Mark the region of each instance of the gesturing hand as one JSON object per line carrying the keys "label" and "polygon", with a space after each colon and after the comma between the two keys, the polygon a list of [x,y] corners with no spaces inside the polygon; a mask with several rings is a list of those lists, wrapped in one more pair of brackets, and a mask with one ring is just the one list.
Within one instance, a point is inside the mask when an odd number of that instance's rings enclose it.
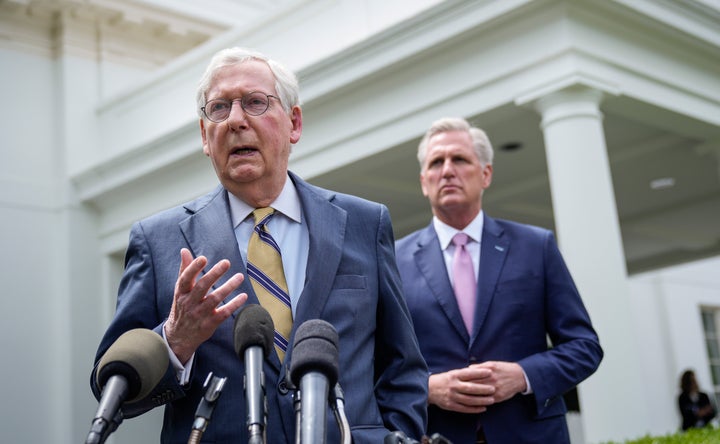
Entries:
{"label": "gesturing hand", "polygon": [[243,293],[236,296],[226,304],[219,306],[222,301],[243,282],[244,276],[239,273],[229,278],[224,284],[209,292],[220,277],[228,271],[231,263],[227,260],[222,260],[215,264],[205,275],[198,279],[199,274],[207,264],[207,258],[200,256],[194,259],[188,249],[183,248],[180,252],[181,262],[178,278],[175,287],[173,304],[167,321],[165,325],[165,333],[168,344],[180,361],[185,364],[200,345],[205,341],[210,338],[219,325],[247,301],[247,294]]}

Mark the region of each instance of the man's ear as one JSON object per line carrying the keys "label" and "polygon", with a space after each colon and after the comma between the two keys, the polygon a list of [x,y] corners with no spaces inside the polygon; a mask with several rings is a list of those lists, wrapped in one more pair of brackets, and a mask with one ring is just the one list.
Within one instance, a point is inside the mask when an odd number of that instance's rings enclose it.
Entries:
{"label": "man's ear", "polygon": [[290,141],[293,145],[299,141],[302,131],[302,109],[298,106],[294,106],[291,111],[289,116],[291,121],[292,127],[290,134]]}
{"label": "man's ear", "polygon": [[491,164],[486,164],[483,168],[482,174],[483,178],[483,189],[487,188],[491,185],[492,179],[493,168]]}
{"label": "man's ear", "polygon": [[203,153],[207,156],[211,155],[210,154],[205,131],[205,126],[204,119],[201,118],[199,121],[203,149]]}
{"label": "man's ear", "polygon": [[428,193],[427,193],[424,181],[424,176],[421,171],[419,176],[420,178],[421,189],[424,196],[427,197],[428,195]]}

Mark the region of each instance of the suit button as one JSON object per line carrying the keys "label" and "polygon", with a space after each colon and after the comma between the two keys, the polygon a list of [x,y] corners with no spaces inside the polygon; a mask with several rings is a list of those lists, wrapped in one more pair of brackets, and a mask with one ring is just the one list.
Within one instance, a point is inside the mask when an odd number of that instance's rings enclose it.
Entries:
{"label": "suit button", "polygon": [[278,392],[282,395],[286,395],[289,391],[289,390],[285,381],[283,379],[278,385]]}

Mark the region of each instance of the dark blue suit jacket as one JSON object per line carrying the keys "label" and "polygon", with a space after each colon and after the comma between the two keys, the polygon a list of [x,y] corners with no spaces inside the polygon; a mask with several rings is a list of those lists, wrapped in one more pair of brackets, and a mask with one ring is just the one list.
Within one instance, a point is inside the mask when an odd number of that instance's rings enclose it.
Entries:
{"label": "dark blue suit jacket", "polygon": [[[485,414],[473,415],[446,411],[434,406],[429,407],[428,433],[442,433],[456,444],[473,443],[478,422],[482,423],[489,444],[555,443],[570,443],[565,418],[566,408],[562,395],[595,371],[603,356],[598,338],[550,230],[485,217],[482,236],[478,294],[474,330],[470,336],[463,323],[447,273],[437,235],[432,225],[411,234],[396,243],[396,254],[407,303],[411,313],[422,352],[431,373],[438,373],[489,360],[518,362],[526,373],[535,394],[518,395],[506,401],[489,407]],[[552,342],[552,348],[548,347],[547,338]]]}
{"label": "dark blue suit jacket", "polygon": [[[307,223],[310,243],[305,285],[298,302],[292,335],[300,324],[309,319],[322,319],[332,323],[339,335],[339,381],[345,393],[345,408],[355,443],[381,443],[390,430],[400,430],[419,439],[426,426],[427,368],[421,356],[404,299],[395,262],[393,236],[388,211],[383,205],[313,187],[290,173],[301,200],[304,219]],[[123,332],[141,326],[160,332],[170,310],[179,267],[180,248],[187,247],[194,256],[206,255],[210,267],[222,259],[228,259],[232,266],[218,285],[234,274],[246,272],[232,227],[226,191],[220,187],[193,202],[163,212],[133,225],[126,257],[126,269],[120,285],[116,314],[98,348],[96,362]],[[224,322],[196,352],[191,381],[187,387],[179,386],[171,366],[160,384],[144,400],[122,407],[128,417],[166,403],[161,443],[186,443],[202,391],[202,385],[209,372],[228,379],[202,442],[227,443],[247,443],[246,410],[243,388],[244,362],[235,354],[233,340],[234,316]],[[292,356],[292,338],[282,366],[274,351],[264,364],[268,411],[267,443],[293,443],[296,438],[292,394],[283,381]],[[339,431],[334,418],[328,409],[328,443],[339,442]],[[228,299],[241,292],[249,294],[248,303],[259,303],[248,279]],[[99,393],[92,377],[91,384],[96,397]]]}

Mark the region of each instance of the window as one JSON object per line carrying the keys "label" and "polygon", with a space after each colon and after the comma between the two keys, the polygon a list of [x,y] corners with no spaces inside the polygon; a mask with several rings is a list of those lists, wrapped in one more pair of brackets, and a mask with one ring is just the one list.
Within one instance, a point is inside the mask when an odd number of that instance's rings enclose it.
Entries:
{"label": "window", "polygon": [[706,347],[707,350],[715,398],[720,400],[720,333],[717,328],[720,324],[720,310],[708,308],[703,308],[701,311]]}

